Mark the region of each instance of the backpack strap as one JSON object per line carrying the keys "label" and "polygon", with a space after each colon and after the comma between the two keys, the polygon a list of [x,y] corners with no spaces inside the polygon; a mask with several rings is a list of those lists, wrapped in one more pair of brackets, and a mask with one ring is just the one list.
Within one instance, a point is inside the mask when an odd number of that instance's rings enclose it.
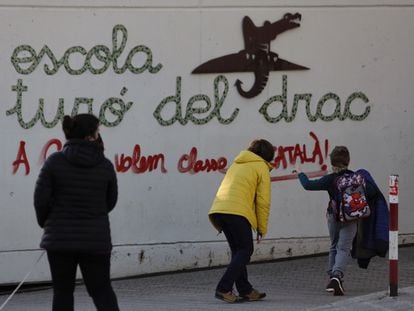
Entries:
{"label": "backpack strap", "polygon": [[334,214],[336,221],[339,221],[339,203],[338,198],[339,194],[337,184],[338,180],[340,177],[340,175],[337,175],[333,180],[332,184],[333,192],[333,197],[331,197],[329,202],[328,209],[331,209],[331,212]]}

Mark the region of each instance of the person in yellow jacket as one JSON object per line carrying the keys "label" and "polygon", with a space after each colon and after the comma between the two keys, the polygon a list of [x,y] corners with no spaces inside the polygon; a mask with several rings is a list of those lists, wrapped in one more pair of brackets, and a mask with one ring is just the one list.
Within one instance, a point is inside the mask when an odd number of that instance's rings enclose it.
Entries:
{"label": "person in yellow jacket", "polygon": [[[220,232],[224,232],[232,254],[230,263],[216,288],[215,297],[230,303],[245,301],[255,301],[263,298],[267,295],[258,291],[249,283],[246,266],[249,262],[253,251],[253,245],[252,228],[257,234],[257,243],[266,234],[270,209],[271,193],[270,178],[271,162],[274,157],[274,146],[266,140],[260,139],[252,142],[247,150],[241,151],[227,171],[217,193],[209,213],[210,220],[215,228]],[[239,296],[232,291],[235,283]]]}

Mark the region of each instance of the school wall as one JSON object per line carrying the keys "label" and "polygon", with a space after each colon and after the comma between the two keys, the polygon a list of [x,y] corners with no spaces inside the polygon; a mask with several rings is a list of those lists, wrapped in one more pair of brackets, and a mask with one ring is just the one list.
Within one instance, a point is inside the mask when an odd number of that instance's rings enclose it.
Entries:
{"label": "school wall", "polygon": [[[296,161],[307,172],[316,177],[324,175],[329,167],[328,154],[335,145],[347,145],[351,153],[351,168],[367,168],[387,197],[389,174],[400,174],[400,243],[414,243],[414,195],[411,178],[414,174],[413,104],[414,44],[412,40],[414,1],[392,0],[329,1],[281,0],[236,1],[202,0],[115,1],[103,0],[82,1],[2,0],[0,5],[0,92],[2,99],[0,118],[0,171],[0,284],[19,282],[41,253],[38,246],[42,232],[36,223],[32,200],[34,184],[45,157],[60,148],[65,141],[59,123],[64,114],[91,111],[100,118],[106,156],[115,164],[119,183],[119,201],[111,216],[113,243],[112,276],[122,277],[149,273],[226,265],[229,255],[223,235],[218,236],[208,221],[207,214],[224,172],[235,156],[254,138],[267,138],[278,150],[272,177],[272,204],[268,235],[263,243],[255,247],[254,261],[322,253],[329,249],[324,215],[327,202],[327,193],[305,192],[291,173]],[[309,69],[271,71],[263,89],[251,98],[242,97],[235,86],[236,80],[242,81],[243,90],[248,91],[255,83],[255,70],[241,71],[243,61],[238,57],[234,68],[229,68],[227,59],[215,72],[194,74],[193,70],[207,61],[244,50],[242,19],[248,15],[256,26],[278,21],[287,13],[301,13],[300,27],[280,33],[271,43],[270,50],[280,58]],[[47,260],[44,256],[31,275],[29,282],[50,280]]]}

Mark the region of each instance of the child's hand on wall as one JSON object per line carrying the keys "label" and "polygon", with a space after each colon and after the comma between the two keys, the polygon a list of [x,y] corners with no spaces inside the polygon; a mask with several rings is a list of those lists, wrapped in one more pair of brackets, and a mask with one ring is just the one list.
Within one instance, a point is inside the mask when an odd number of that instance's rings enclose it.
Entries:
{"label": "child's hand on wall", "polygon": [[291,172],[295,174],[300,174],[302,171],[300,167],[300,165],[296,164],[294,170]]}

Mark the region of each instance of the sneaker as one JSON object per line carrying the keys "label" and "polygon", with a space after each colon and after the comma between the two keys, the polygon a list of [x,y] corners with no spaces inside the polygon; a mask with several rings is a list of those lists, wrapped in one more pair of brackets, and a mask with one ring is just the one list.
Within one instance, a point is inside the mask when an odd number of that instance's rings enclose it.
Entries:
{"label": "sneaker", "polygon": [[334,293],[334,296],[340,296],[344,295],[344,291],[342,282],[339,278],[335,277],[332,277],[331,280],[331,287],[329,288],[333,288],[333,291],[330,291]]}
{"label": "sneaker", "polygon": [[231,291],[223,293],[223,292],[216,291],[215,294],[215,298],[222,300],[229,303],[234,303],[242,301],[240,297],[236,295]]}
{"label": "sneaker", "polygon": [[242,296],[242,299],[245,301],[257,301],[263,299],[265,296],[266,298],[266,293],[262,293],[255,289],[252,289],[252,290],[249,294]]}
{"label": "sneaker", "polygon": [[334,292],[334,282],[336,282],[331,279],[333,278],[330,278],[326,286],[326,291],[329,292]]}

